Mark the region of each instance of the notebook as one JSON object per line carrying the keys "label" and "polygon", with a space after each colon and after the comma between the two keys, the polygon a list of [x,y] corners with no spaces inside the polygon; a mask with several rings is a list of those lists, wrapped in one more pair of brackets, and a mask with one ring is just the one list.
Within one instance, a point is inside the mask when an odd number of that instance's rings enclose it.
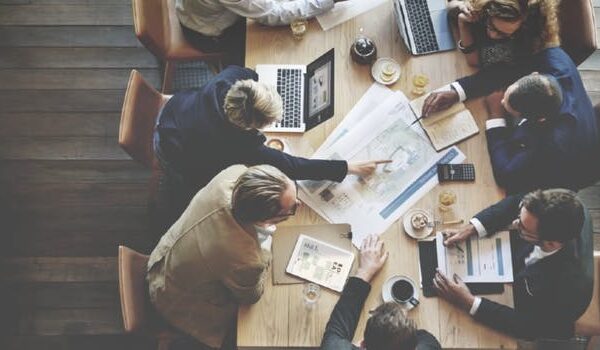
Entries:
{"label": "notebook", "polygon": [[[463,103],[457,103],[445,110],[434,113],[420,120],[422,126],[436,151],[439,151],[477,134],[479,130],[474,118],[470,112]],[[411,108],[416,118],[421,115],[422,107],[426,98],[429,94],[423,96],[410,102]]]}

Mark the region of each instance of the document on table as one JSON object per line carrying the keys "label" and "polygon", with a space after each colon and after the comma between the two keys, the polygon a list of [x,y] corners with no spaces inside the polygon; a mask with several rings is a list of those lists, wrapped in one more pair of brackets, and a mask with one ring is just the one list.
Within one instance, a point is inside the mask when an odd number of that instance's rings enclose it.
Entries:
{"label": "document on table", "polygon": [[458,163],[464,160],[464,154],[454,147],[440,153],[436,152],[423,135],[408,127],[409,123],[415,119],[406,96],[397,91],[383,101],[379,100],[379,106],[366,115],[355,125],[340,135],[331,135],[337,138],[325,148],[321,147],[312,157],[322,159],[345,159],[350,162],[383,159],[392,159],[392,163],[379,166],[374,174],[366,178],[348,175],[341,183],[322,181],[300,181],[300,198],[315,211],[331,223],[350,223],[353,234],[353,243],[358,247],[365,236],[372,233],[377,234],[382,233],[418,200],[437,184],[436,163]]}
{"label": "document on table", "polygon": [[333,8],[323,14],[317,16],[317,19],[323,30],[328,30],[355,17],[387,2],[389,0],[347,0],[345,1],[337,2]]}
{"label": "document on table", "polygon": [[462,278],[464,282],[499,282],[504,283],[513,282],[513,271],[509,231],[502,231],[488,237],[473,237],[456,245],[458,247],[445,247],[443,244],[443,237],[441,232],[436,233],[436,250],[438,262],[438,268],[447,276],[451,276],[455,273]]}

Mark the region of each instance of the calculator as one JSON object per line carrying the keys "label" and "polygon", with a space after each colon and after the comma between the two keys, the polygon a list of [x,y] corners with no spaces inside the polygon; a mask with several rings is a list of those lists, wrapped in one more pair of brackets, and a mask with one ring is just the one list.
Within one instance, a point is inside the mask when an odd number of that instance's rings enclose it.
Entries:
{"label": "calculator", "polygon": [[437,168],[438,178],[439,182],[462,181],[475,181],[475,169],[473,164],[437,164]]}

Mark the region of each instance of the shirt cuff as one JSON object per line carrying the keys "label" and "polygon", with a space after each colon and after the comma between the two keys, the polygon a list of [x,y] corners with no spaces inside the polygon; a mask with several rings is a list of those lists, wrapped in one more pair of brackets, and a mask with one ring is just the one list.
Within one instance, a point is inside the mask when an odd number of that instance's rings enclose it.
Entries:
{"label": "shirt cuff", "polygon": [[456,82],[454,82],[450,84],[455,90],[458,93],[460,102],[464,102],[467,99],[465,91],[459,83],[455,81]]}
{"label": "shirt cuff", "polygon": [[495,119],[490,119],[486,121],[486,130],[492,129],[493,128],[506,127],[506,120],[503,118],[493,118]]}
{"label": "shirt cuff", "polygon": [[469,311],[470,316],[474,316],[477,312],[478,309],[482,301],[483,300],[479,297],[475,297],[474,300],[474,301]]}
{"label": "shirt cuff", "polygon": [[472,218],[470,221],[470,222],[475,228],[477,232],[479,237],[484,237],[488,234],[485,228],[481,222],[476,218]]}

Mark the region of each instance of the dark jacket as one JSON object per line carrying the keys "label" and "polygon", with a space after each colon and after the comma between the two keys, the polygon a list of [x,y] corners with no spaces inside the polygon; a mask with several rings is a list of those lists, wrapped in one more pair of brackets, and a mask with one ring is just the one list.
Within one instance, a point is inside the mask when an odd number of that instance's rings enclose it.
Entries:
{"label": "dark jacket", "polygon": [[[325,350],[358,350],[359,348],[353,345],[352,341],[364,303],[369,293],[371,286],[366,282],[361,279],[352,276],[348,281],[339,300],[334,309],[325,330],[324,336],[321,344],[320,349]],[[433,335],[423,330],[417,330],[417,346],[415,350],[432,350],[441,349],[440,345]]]}
{"label": "dark jacket", "polygon": [[256,130],[243,130],[235,126],[228,121],[223,108],[225,96],[232,85],[237,81],[249,79],[257,80],[259,76],[252,70],[236,66],[229,66],[202,87],[177,93],[167,102],[162,111],[157,129],[161,154],[177,173],[181,174],[187,184],[197,190],[207,184],[217,173],[234,164],[256,165],[261,164],[270,164],[280,169],[292,179],[326,180],[341,181],[347,174],[347,165],[345,161],[312,160],[292,156],[265,146],[265,136]]}
{"label": "dark jacket", "polygon": [[[591,221],[586,210],[585,225],[578,239],[567,243],[561,250],[526,267],[524,260],[532,251],[534,246],[515,235],[511,235],[514,279],[513,288],[514,308],[503,305],[484,298],[474,317],[479,321],[491,327],[517,337],[528,339],[542,338],[567,339],[574,335],[574,323],[585,311],[591,300],[593,289],[593,251]],[[486,209],[475,216],[483,225],[488,233],[495,232],[503,228],[518,216],[521,195],[514,195],[506,198],[495,205]]]}
{"label": "dark jacket", "polygon": [[585,90],[577,68],[567,54],[560,47],[546,49],[531,57],[529,62],[519,67],[511,66],[497,66],[458,80],[468,99],[482,96],[512,83],[519,78],[534,71],[555,77],[561,85],[563,100],[559,115],[548,117],[546,122],[538,124],[528,121],[514,128],[507,127],[493,128],[486,132],[492,167],[497,183],[511,193],[526,192],[539,188],[554,188],[559,187],[578,190],[595,182],[600,176],[600,139],[598,122],[591,102]]}

